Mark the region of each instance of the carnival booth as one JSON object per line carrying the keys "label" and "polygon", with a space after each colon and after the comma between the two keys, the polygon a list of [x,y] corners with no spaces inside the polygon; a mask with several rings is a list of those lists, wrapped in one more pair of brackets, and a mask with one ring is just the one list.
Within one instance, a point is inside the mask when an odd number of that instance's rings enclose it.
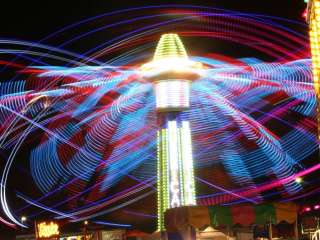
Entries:
{"label": "carnival booth", "polygon": [[301,207],[300,216],[299,215],[300,223],[301,235],[301,239],[305,239],[320,240],[320,205],[318,204],[317,204],[313,206],[305,206]]}
{"label": "carnival booth", "polygon": [[270,239],[274,238],[291,239],[298,239],[297,220],[298,207],[293,203],[268,203],[270,204],[248,205],[220,206],[204,206],[186,207],[171,209],[167,211],[165,216],[166,228],[170,239],[214,239],[219,240],[236,239],[247,240],[261,238],[266,238]]}

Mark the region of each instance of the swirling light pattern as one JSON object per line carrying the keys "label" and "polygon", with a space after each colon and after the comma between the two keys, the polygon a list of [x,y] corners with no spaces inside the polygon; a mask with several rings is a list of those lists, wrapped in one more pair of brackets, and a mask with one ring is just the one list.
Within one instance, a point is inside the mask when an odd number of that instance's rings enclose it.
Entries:
{"label": "swirling light pattern", "polygon": [[[37,43],[4,39],[0,40],[0,52],[2,69],[15,74],[0,84],[0,145],[4,156],[0,190],[1,204],[7,219],[0,218],[3,223],[25,226],[17,217],[21,212],[30,211],[33,218],[48,211],[58,219],[65,218],[73,222],[101,216],[122,209],[155,193],[157,124],[155,111],[156,105],[151,83],[141,77],[139,66],[149,60],[160,33],[174,31],[185,39],[185,43],[191,51],[192,39],[197,39],[198,49],[205,48],[203,52],[191,52],[191,61],[201,62],[205,69],[203,76],[192,84],[190,96],[190,109],[180,114],[182,118],[190,119],[194,159],[199,188],[198,204],[232,203],[239,200],[257,203],[269,198],[266,190],[278,187],[274,193],[283,197],[295,197],[304,190],[302,184],[295,182],[293,178],[319,169],[304,162],[317,150],[316,101],[313,86],[307,36],[295,29],[305,28],[302,23],[271,17],[202,7],[181,5],[177,6],[157,6],[135,9],[128,9],[100,15],[71,25],[54,33]],[[24,201],[24,205],[13,211],[8,200],[8,182],[13,173],[12,166],[23,168],[30,178],[30,183],[40,191],[34,195],[24,187],[26,183],[21,183],[16,197]],[[72,45],[94,39],[96,35],[117,29],[120,33],[107,41],[97,42],[93,48],[86,49],[86,44],[82,44],[81,54],[74,51]],[[246,57],[230,57],[218,52],[214,45],[220,45],[224,49],[228,45],[246,50]],[[123,26],[134,25],[134,30],[120,30]],[[58,39],[55,47],[46,43]],[[68,39],[58,40],[67,33],[71,35]],[[131,226],[127,223],[107,223],[116,225]],[[129,19],[122,19],[125,12]],[[201,174],[210,169],[210,174]],[[146,8],[151,14],[145,15]]]}

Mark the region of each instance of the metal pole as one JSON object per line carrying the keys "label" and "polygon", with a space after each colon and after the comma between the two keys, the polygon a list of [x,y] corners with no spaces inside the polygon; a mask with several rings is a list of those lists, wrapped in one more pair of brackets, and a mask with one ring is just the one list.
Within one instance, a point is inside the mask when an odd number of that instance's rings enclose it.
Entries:
{"label": "metal pole", "polygon": [[269,240],[272,240],[272,223],[271,218],[270,216],[269,227]]}
{"label": "metal pole", "polygon": [[87,227],[88,226],[84,225],[84,240],[87,240]]}
{"label": "metal pole", "polygon": [[298,240],[299,238],[298,223],[298,219],[296,219],[295,223],[295,227],[294,231],[295,235],[295,239]]}

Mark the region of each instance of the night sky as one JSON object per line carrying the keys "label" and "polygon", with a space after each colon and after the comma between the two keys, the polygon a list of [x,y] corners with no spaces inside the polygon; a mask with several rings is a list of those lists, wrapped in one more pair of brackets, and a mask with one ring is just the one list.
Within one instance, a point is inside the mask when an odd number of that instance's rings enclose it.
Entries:
{"label": "night sky", "polygon": [[10,38],[28,40],[33,41],[38,40],[66,25],[100,14],[112,11],[126,8],[150,5],[181,4],[189,4],[193,5],[214,7],[237,11],[270,15],[293,19],[303,21],[302,14],[306,5],[303,0],[215,0],[207,1],[203,0],[193,1],[188,0],[182,1],[159,1],[131,0],[126,1],[120,0],[115,1],[101,0],[91,0],[39,1],[34,1],[2,1],[1,6],[0,23],[1,21],[0,36],[3,38]]}

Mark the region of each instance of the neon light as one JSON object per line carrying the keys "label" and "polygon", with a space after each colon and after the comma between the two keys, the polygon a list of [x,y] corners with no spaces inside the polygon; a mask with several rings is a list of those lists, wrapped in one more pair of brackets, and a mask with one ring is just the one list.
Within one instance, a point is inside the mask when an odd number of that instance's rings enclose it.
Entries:
{"label": "neon light", "polygon": [[42,223],[37,224],[37,230],[38,236],[36,237],[43,238],[55,237],[59,235],[59,225],[56,223],[52,222],[48,223],[44,222],[40,222]]}
{"label": "neon light", "polygon": [[181,172],[183,172],[184,183],[183,186],[183,190],[185,194],[184,199],[184,204],[187,205],[194,205],[196,204],[195,193],[195,188],[194,171],[192,153],[192,149],[190,125],[188,121],[183,121],[182,123],[181,134],[181,145],[183,164],[183,168]]}
{"label": "neon light", "polygon": [[179,177],[179,156],[178,151],[177,130],[177,122],[175,121],[169,121],[168,124],[168,146],[169,158],[170,180],[170,207],[172,208],[181,206],[180,192],[181,192],[180,188]]}
{"label": "neon light", "polygon": [[155,61],[162,60],[166,60],[172,58],[186,59],[188,58],[187,53],[183,44],[181,40],[177,34],[173,33],[169,33],[161,36],[155,52],[153,60]]}
{"label": "neon light", "polygon": [[179,110],[188,108],[189,106],[190,85],[190,81],[180,80],[168,80],[166,81],[162,81],[155,83],[156,104],[157,109],[161,111],[161,109],[166,110],[170,109],[171,110],[179,109]]}
{"label": "neon light", "polygon": [[[175,75],[176,74],[187,74],[189,77],[185,79],[182,78],[183,81],[189,78],[198,78],[199,75],[201,75],[202,64],[200,62],[196,62],[189,60],[187,53],[183,45],[181,40],[177,34],[170,33],[162,35],[158,44],[152,61],[141,66],[140,71],[143,76],[150,79],[157,78],[163,74]],[[163,80],[168,80],[168,77],[164,76]]]}
{"label": "neon light", "polygon": [[[172,208],[188,205],[196,205],[191,141],[191,135],[189,123],[186,121],[182,121],[174,115],[171,120],[165,120],[164,125],[167,125],[167,129],[163,129],[158,133],[158,228],[159,232],[164,230],[164,213],[169,207]],[[156,98],[156,108],[158,112],[163,112],[164,116],[170,116],[170,112],[180,112],[190,108],[190,88],[192,81],[200,76],[201,63],[190,61],[188,58],[187,53],[180,39],[177,34],[163,34],[157,46],[154,56],[153,61],[142,66],[141,69],[142,75],[154,82],[154,87]],[[163,131],[168,134],[162,134]]]}
{"label": "neon light", "polygon": [[178,127],[178,122],[176,121],[167,121],[168,128],[158,131],[158,184],[157,182],[158,190],[158,230],[164,230],[164,212],[169,208],[173,208],[186,205],[190,206],[196,204],[195,191],[194,175],[192,154],[191,137],[190,125],[188,121],[183,121],[179,123],[182,127]]}
{"label": "neon light", "polygon": [[122,227],[128,228],[133,226],[129,224],[122,224],[110,222],[102,221],[94,221],[94,223],[107,226]]}

